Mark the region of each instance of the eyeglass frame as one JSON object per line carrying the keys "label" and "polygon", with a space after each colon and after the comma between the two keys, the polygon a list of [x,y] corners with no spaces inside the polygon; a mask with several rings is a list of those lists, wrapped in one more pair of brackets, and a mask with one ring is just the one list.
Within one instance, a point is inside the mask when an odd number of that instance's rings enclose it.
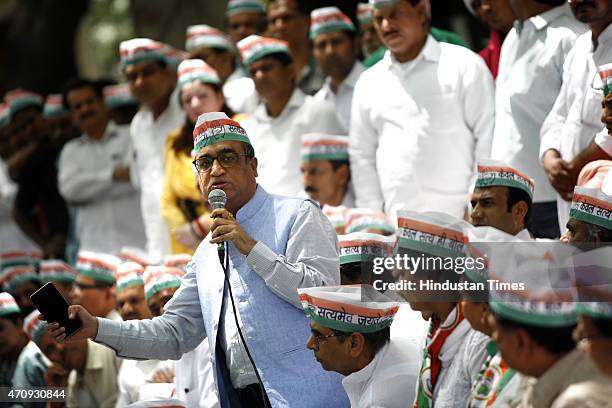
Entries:
{"label": "eyeglass frame", "polygon": [[[191,162],[198,174],[210,172],[214,166],[214,162],[217,161],[221,167],[225,168],[223,169],[234,167],[235,163],[230,165],[223,164],[220,158],[223,154],[231,154],[236,155],[236,159],[241,157],[254,158],[251,154],[246,153],[242,153],[242,154],[230,149],[222,151],[214,157],[210,156],[201,156]],[[211,166],[207,169],[199,168],[201,167],[197,164],[202,158],[207,158],[212,159]]]}
{"label": "eyeglass frame", "polygon": [[338,337],[345,337],[351,334],[352,333],[332,333],[334,334],[319,336],[315,336],[311,334],[310,336],[315,342],[316,346],[316,350],[319,350],[320,346],[320,342],[321,340],[325,340],[329,338]]}

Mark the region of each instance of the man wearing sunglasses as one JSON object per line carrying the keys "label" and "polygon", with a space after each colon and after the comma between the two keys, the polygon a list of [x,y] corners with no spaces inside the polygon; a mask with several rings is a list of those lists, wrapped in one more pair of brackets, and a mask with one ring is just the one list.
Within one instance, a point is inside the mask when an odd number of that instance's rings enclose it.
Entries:
{"label": "man wearing sunglasses", "polygon": [[[91,338],[116,350],[120,356],[129,358],[176,359],[197,346],[204,340],[208,341],[216,388],[221,407],[348,407],[349,403],[341,387],[341,378],[335,373],[323,372],[304,346],[304,341],[309,335],[307,319],[302,312],[297,288],[334,285],[340,284],[338,245],[334,229],[316,204],[306,199],[271,195],[256,183],[258,161],[250,140],[242,127],[221,112],[201,114],[194,131],[195,166],[201,191],[206,196],[214,189],[222,189],[228,198],[225,208],[216,209],[210,214],[214,220],[210,233],[198,248],[179,289],[165,306],[163,315],[152,320],[117,322],[93,317],[80,306],[72,306],[69,311],[72,317],[78,315],[83,323],[83,329],[70,339]],[[65,338],[64,329],[56,323],[50,323],[49,330],[60,342]]]}

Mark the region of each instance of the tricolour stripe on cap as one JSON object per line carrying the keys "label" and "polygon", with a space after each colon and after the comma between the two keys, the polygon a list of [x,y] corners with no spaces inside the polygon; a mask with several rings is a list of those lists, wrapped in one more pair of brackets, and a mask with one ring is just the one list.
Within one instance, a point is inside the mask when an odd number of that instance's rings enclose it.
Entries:
{"label": "tricolour stripe on cap", "polygon": [[203,148],[210,145],[225,141],[236,141],[251,144],[246,132],[239,123],[228,118],[226,114],[222,112],[208,112],[199,116],[193,133],[194,143],[194,151],[197,153]]}
{"label": "tricolour stripe on cap", "polygon": [[265,8],[262,2],[258,0],[230,0],[227,5],[226,14],[227,17],[240,13],[249,12],[254,12],[258,13],[265,14]]}
{"label": "tricolour stripe on cap", "polygon": [[20,313],[21,311],[13,296],[6,292],[0,292],[0,316],[5,316],[16,313]]}
{"label": "tricolour stripe on cap", "polygon": [[238,42],[237,46],[240,52],[243,62],[246,66],[250,66],[251,64],[260,59],[272,54],[284,54],[291,57],[291,54],[288,43],[279,39],[263,37],[256,35],[251,35]]}
{"label": "tricolour stripe on cap", "polygon": [[609,196],[597,190],[580,187],[575,187],[570,212],[570,218],[577,219],[592,224],[600,226],[612,231],[612,196]]}
{"label": "tricolour stripe on cap", "polygon": [[612,90],[612,62],[598,67],[599,74],[602,81],[603,87],[604,95],[608,95]]}
{"label": "tricolour stripe on cap", "polygon": [[65,107],[63,103],[63,98],[61,94],[52,94],[47,96],[44,107],[43,112],[43,116],[49,119],[60,118],[68,116],[69,112]]}
{"label": "tricolour stripe on cap", "polygon": [[477,179],[475,183],[475,188],[483,188],[496,186],[517,188],[524,191],[533,199],[535,184],[532,178],[500,161],[486,160],[477,164]]}
{"label": "tricolour stripe on cap", "polygon": [[310,38],[312,40],[322,34],[333,32],[347,31],[352,32],[356,31],[354,25],[349,18],[336,7],[325,7],[313,10],[311,13]]}

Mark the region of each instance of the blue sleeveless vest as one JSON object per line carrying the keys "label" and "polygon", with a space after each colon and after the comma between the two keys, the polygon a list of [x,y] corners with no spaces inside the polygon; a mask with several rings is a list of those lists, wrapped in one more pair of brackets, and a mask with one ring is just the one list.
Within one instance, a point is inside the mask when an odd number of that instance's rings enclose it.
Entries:
{"label": "blue sleeveless vest", "polygon": [[[325,371],[315,359],[312,351],[306,348],[306,342],[310,334],[309,320],[301,310],[283,300],[271,291],[259,275],[248,267],[245,257],[230,242],[227,246],[229,261],[229,278],[236,307],[242,323],[241,330],[256,365],[270,401],[273,407],[320,408],[348,407],[350,404],[342,386],[340,374]],[[237,214],[237,221],[252,238],[265,244],[277,254],[284,254],[293,224],[304,199],[283,197],[271,195],[258,186],[256,194]],[[215,379],[220,395],[222,406],[230,406],[224,396],[230,384],[225,384],[217,364],[226,364],[216,361],[217,338],[224,286],[224,274],[218,258],[216,246],[209,243],[210,236],[200,245],[193,259],[196,272],[201,309],[211,352],[211,360],[215,369]]]}

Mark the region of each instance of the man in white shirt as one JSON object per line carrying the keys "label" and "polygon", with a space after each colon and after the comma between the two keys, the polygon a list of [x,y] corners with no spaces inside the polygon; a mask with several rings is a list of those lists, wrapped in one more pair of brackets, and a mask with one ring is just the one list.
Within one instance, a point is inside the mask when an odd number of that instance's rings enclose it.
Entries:
{"label": "man in white shirt", "polygon": [[124,246],[142,247],[145,241],[144,226],[142,219],[138,192],[130,183],[130,162],[129,151],[130,139],[127,127],[121,127],[110,121],[102,93],[102,85],[89,80],[75,79],[67,84],[63,91],[65,103],[70,111],[73,123],[83,132],[82,136],[67,143],[62,150],[59,161],[58,178],[59,190],[65,200],[77,210],[75,233],[81,249],[100,252],[116,253]]}
{"label": "man in white shirt", "polygon": [[534,196],[532,233],[538,238],[557,238],[559,234],[554,190],[550,184],[538,159],[540,146],[540,130],[555,101],[562,84],[563,64],[579,33],[584,32],[584,28],[571,14],[569,7],[564,0],[550,1],[523,0],[510,3],[517,18],[514,28],[509,32],[502,46],[496,88],[496,116],[491,158],[505,161],[514,168],[533,177],[538,188]]}
{"label": "man in white shirt", "polygon": [[184,123],[185,115],[180,108],[178,98],[173,91],[176,83],[176,62],[172,57],[173,50],[167,45],[148,39],[134,39],[120,43],[121,62],[125,76],[135,99],[141,104],[141,108],[131,123],[130,132],[134,157],[130,175],[132,182],[140,187],[142,217],[145,224],[146,240],[146,248],[149,253],[159,259],[170,252],[169,231],[161,215],[160,204],[163,180],[163,153],[167,134]]}
{"label": "man in white shirt", "polygon": [[479,162],[477,166],[478,174],[471,200],[471,206],[470,223],[475,226],[488,226],[496,228],[508,234],[515,235],[520,238],[527,240],[532,239],[527,228],[531,222],[531,211],[533,195],[535,187],[533,179],[500,161],[487,160]]}
{"label": "man in white shirt", "polygon": [[420,352],[417,346],[399,338],[390,338],[390,326],[400,305],[383,295],[376,293],[376,297],[369,301],[362,301],[362,296],[369,296],[361,286],[337,286],[298,289],[305,314],[311,318],[311,334],[307,342],[307,347],[314,352],[315,357],[324,370],[337,372],[345,376],[341,382],[353,408],[368,408],[372,407],[403,408],[414,398],[414,389],[418,376]]}
{"label": "man in white shirt", "polygon": [[612,62],[612,2],[605,0],[571,1],[570,5],[573,15],[581,22],[587,24],[590,30],[578,37],[563,66],[563,82],[559,94],[551,111],[542,126],[541,133],[540,156],[550,183],[557,192],[556,196],[559,225],[562,233],[568,220],[572,191],[579,173],[584,164],[579,162],[580,155],[592,142],[595,134],[601,130],[601,93],[598,89],[600,82],[596,67]]}
{"label": "man in white shirt", "polygon": [[321,89],[314,95],[317,100],[327,100],[334,103],[338,117],[346,133],[348,133],[350,122],[350,112],[355,84],[365,68],[357,59],[359,51],[359,44],[356,38],[356,29],[350,19],[336,7],[325,7],[314,10],[311,14],[310,36],[313,46],[313,54],[318,65],[327,76]]}
{"label": "man in white shirt", "polygon": [[393,217],[399,208],[415,210],[440,210],[459,217],[465,216],[466,197],[473,181],[476,160],[489,157],[491,135],[493,127],[493,80],[485,64],[479,56],[463,47],[438,42],[428,34],[428,20],[426,2],[418,0],[404,0],[388,1],[372,0],[376,28],[388,49],[382,61],[362,74],[355,87],[351,116],[349,153],[354,184],[356,188],[356,205],[384,211]]}
{"label": "man in white shirt", "polygon": [[259,96],[262,101],[253,113],[241,122],[251,139],[259,158],[258,181],[266,190],[274,194],[287,195],[296,195],[302,191],[300,168],[300,150],[302,134],[313,133],[342,134],[342,128],[330,103],[317,101],[297,88],[292,56],[287,43],[280,40],[252,35],[238,43],[244,64],[250,69]]}

